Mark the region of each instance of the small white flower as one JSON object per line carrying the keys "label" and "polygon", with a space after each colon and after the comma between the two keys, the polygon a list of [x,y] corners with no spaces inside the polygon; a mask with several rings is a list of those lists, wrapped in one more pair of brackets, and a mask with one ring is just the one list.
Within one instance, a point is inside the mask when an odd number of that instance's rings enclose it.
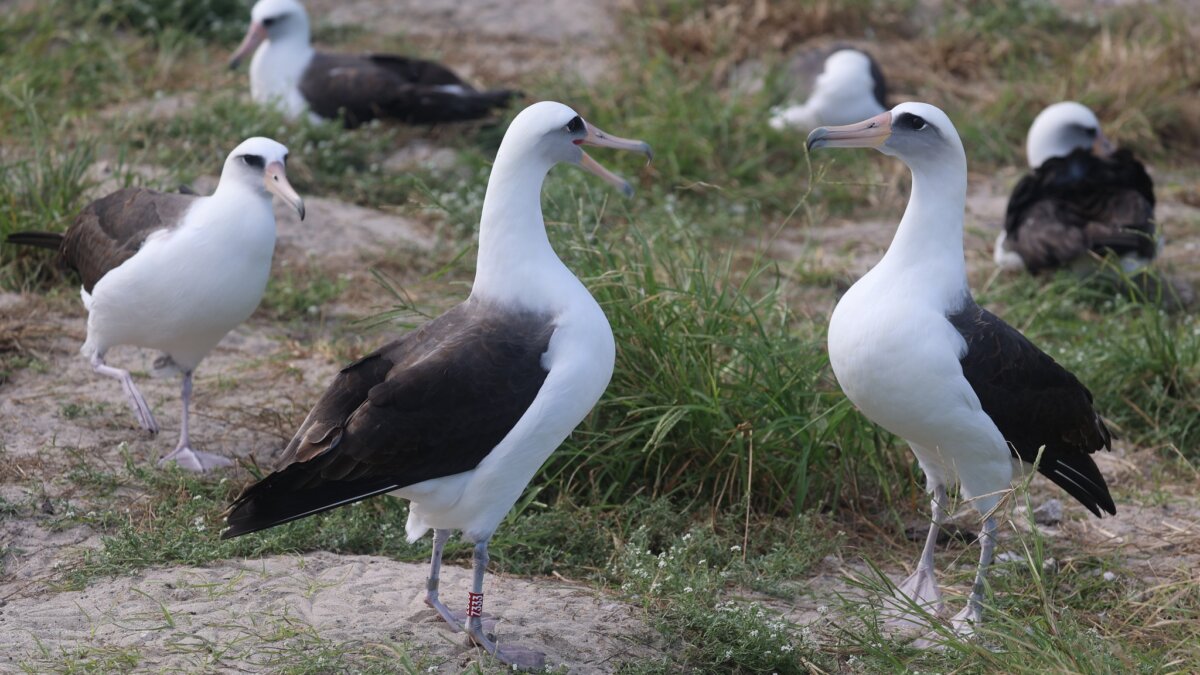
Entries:
{"label": "small white flower", "polygon": [[684,593],[689,593],[689,594],[693,592],[693,588],[689,586],[688,586],[683,589]]}
{"label": "small white flower", "polygon": [[755,630],[750,631],[749,636],[752,637],[757,637],[759,633],[758,629],[753,629]]}
{"label": "small white flower", "polygon": [[740,545],[734,545],[729,548],[733,552],[739,552],[742,550]]}
{"label": "small white flower", "polygon": [[793,646],[789,644],[784,644],[786,645],[781,646],[780,651],[784,653],[789,653],[793,651]]}

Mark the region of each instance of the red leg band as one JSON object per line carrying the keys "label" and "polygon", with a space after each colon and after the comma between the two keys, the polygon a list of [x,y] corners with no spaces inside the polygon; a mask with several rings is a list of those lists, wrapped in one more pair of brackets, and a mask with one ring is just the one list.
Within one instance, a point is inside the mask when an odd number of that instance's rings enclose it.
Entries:
{"label": "red leg band", "polygon": [[467,612],[468,617],[482,617],[483,599],[483,594],[468,591],[469,596]]}

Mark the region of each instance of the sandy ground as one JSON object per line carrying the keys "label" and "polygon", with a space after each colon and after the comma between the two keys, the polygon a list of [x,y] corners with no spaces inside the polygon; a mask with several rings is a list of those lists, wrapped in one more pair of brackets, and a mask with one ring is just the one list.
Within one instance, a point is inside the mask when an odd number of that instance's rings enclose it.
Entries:
{"label": "sandy ground", "polygon": [[[39,649],[54,653],[83,644],[135,649],[144,656],[138,669],[165,672],[199,672],[230,669],[245,672],[268,672],[285,651],[323,646],[345,649],[368,645],[410,649],[419,645],[423,663],[454,673],[479,659],[478,649],[468,645],[463,633],[455,633],[423,602],[426,565],[400,563],[380,557],[316,554],[227,562],[206,567],[160,569],[90,585],[86,590],[15,598],[0,608],[0,671],[27,655],[35,638]],[[506,579],[489,583],[485,608],[500,614],[493,631],[499,641],[535,646],[546,654],[548,667],[569,666],[571,673],[608,673],[615,665],[654,654],[654,636],[630,608],[591,589],[559,581]],[[470,571],[450,566],[442,579],[443,598],[452,604],[470,587]]]}
{"label": "sandy ground", "polygon": [[[436,669],[455,673],[480,658],[422,604],[426,565],[324,553],[222,562],[201,568],[177,567],[93,582],[81,591],[66,591],[48,584],[55,570],[79,558],[81,549],[99,546],[99,534],[87,525],[52,531],[37,517],[0,518],[0,673],[24,663],[53,663],[77,645],[116,650],[136,648],[143,671],[264,671],[289,651],[389,645],[421,655]],[[147,463],[173,448],[178,425],[178,380],[148,378],[153,353],[127,347],[112,351],[111,361],[132,370],[164,430],[156,439],[137,431],[117,383],[94,375],[76,351],[84,336],[84,313],[72,293],[48,297],[0,293],[0,324],[14,329],[5,337],[45,365],[18,370],[0,386],[0,498],[16,503],[75,499],[73,491],[58,475],[67,465],[66,448],[74,448],[92,463],[117,467],[126,452]],[[396,32],[446,58],[453,66],[491,86],[544,66],[583,80],[601,75],[616,26],[615,0],[593,3],[522,0],[516,4],[494,0],[379,3],[318,0],[308,3],[313,16],[334,25],[365,23],[380,33]],[[302,331],[258,316],[229,335],[198,369],[192,431],[198,447],[269,464],[332,375],[354,352],[344,319],[380,309],[360,291],[319,326]],[[498,637],[546,651],[549,663],[580,673],[604,672],[669,650],[647,626],[641,612],[600,591],[558,580],[488,576],[488,609],[499,614]],[[1121,446],[1100,462],[1118,492],[1168,490],[1158,507],[1124,503],[1118,517],[1094,521],[1075,503],[1065,503],[1065,519],[1041,530],[1070,549],[1115,552],[1128,562],[1127,574],[1148,580],[1177,578],[1200,562],[1200,506],[1195,495],[1157,486],[1145,468],[1155,460]],[[367,286],[369,262],[397,249],[416,255],[436,244],[435,230],[425,223],[324,198],[309,197],[309,220],[300,224],[289,209],[280,208],[277,266],[306,265],[331,274],[347,274],[352,286]],[[900,196],[891,216],[856,222],[834,220],[809,228],[785,228],[771,244],[774,256],[857,277],[876,261],[887,246],[904,203]],[[967,229],[968,258],[975,279],[990,274],[990,250],[1015,173],[971,179]],[[759,598],[801,625],[826,622],[837,595],[854,595],[845,577],[865,569],[854,549],[831,556],[804,583],[811,591],[793,603]],[[1200,244],[1200,209],[1167,201],[1160,208],[1181,226],[1166,258],[1183,262]],[[444,600],[458,606],[468,583],[468,569],[448,567],[443,580]],[[939,564],[965,568],[975,563],[976,549],[960,545],[939,555]],[[901,544],[889,573],[899,576],[916,557],[921,543]],[[173,114],[187,99],[133,106],[146,114]],[[1037,504],[1061,495],[1043,481],[1034,484]],[[436,157],[437,148],[420,147],[407,154]],[[213,178],[195,187],[210,190]]]}

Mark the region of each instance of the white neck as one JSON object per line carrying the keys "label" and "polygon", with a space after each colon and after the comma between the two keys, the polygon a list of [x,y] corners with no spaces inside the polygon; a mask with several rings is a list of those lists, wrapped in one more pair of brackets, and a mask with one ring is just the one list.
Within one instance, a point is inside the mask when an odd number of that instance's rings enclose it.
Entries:
{"label": "white neck", "polygon": [[548,286],[560,272],[568,272],[552,249],[547,236],[540,203],[542,184],[553,163],[535,159],[526,154],[508,153],[502,144],[491,172],[482,209],[477,268],[471,296],[494,301],[527,305],[537,303],[537,298],[557,290]]}
{"label": "white neck", "polygon": [[307,31],[297,31],[288,36],[264,42],[256,51],[250,66],[251,94],[253,99],[260,104],[275,105],[291,118],[299,114],[307,107],[298,89],[299,83],[315,52],[309,42]]}
{"label": "white neck", "polygon": [[944,157],[912,166],[912,192],[906,209],[890,247],[876,269],[879,274],[908,277],[916,275],[920,281],[904,287],[931,289],[938,302],[953,302],[968,292],[963,243],[963,224],[967,183],[966,159],[961,152],[949,162]]}

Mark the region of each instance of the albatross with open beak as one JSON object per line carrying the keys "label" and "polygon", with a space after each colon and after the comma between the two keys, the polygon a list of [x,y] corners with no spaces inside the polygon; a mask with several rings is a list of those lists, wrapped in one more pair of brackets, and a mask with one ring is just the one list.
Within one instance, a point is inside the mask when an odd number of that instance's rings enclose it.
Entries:
{"label": "albatross with open beak", "polygon": [[246,140],[229,153],[213,196],[159,192],[142,188],[125,188],[88,204],[65,234],[40,232],[13,233],[6,241],[58,250],[61,263],[78,272],[82,279],[81,297],[88,312],[87,337],[81,350],[96,372],[120,381],[141,427],[155,434],[159,429],[149,407],[128,371],[106,364],[106,352],[116,345],[133,345],[162,351],[156,366],[182,372],[182,411],[180,437],[176,448],[159,463],[174,461],[187,470],[200,471],[231,464],[227,458],[192,449],[188,424],[193,370],[227,333],[250,316],[264,293],[270,270],[276,233],[272,194],[280,197],[304,216],[304,203],[289,183],[286,174],[287,148],[271,139],[257,137]]}
{"label": "albatross with open beak", "polygon": [[830,364],[846,396],[869,418],[906,441],[915,454],[933,494],[931,528],[915,572],[897,587],[903,601],[893,601],[894,619],[920,624],[909,601],[935,612],[941,609],[933,558],[938,529],[947,509],[947,489],[956,485],[984,519],[979,567],[967,606],[952,619],[953,628],[965,635],[981,620],[985,575],[992,558],[996,528],[993,512],[1013,479],[1037,461],[1037,469],[1097,515],[1116,512],[1114,502],[1091,454],[1110,445],[1110,433],[1093,407],[1091,392],[1072,375],[1013,328],[975,303],[968,286],[963,248],[963,223],[967,181],[966,155],[954,125],[940,109],[924,103],[904,103],[856,125],[815,128],[808,137],[808,147],[870,147],[902,160],[912,171],[912,194],[892,243],[881,261],[848,290],[832,313],[828,334]]}
{"label": "albatross with open beak", "polygon": [[605,134],[561,103],[541,102],[522,111],[507,130],[494,162],[482,209],[476,276],[469,298],[441,316],[345,367],[322,395],[286,449],[280,469],[243,491],[230,508],[224,539],[260,530],[388,492],[411,501],[406,531],[411,542],[434,530],[432,559],[426,601],[456,631],[464,620],[439,601],[438,588],[442,549],[454,528],[474,543],[474,583],[468,597],[466,629],[472,640],[504,663],[524,668],[540,668],[543,654],[487,636],[481,618],[489,539],[538,469],[598,401],[611,377],[615,355],[614,337],[602,309],[550,247],[540,206],[541,186],[549,170],[558,163],[578,164],[629,194],[630,185],[595,162],[580,146],[587,145],[650,153],[647,144]]}

